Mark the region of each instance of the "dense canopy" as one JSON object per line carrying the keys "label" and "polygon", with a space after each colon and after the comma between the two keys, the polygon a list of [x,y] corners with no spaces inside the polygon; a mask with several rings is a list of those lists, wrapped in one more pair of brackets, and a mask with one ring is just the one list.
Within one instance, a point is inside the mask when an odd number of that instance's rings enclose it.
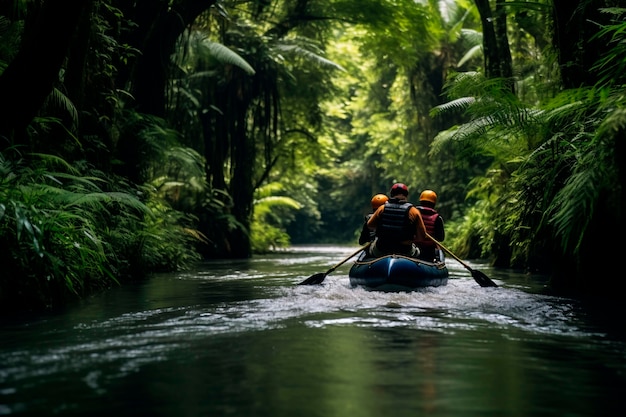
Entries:
{"label": "dense canopy", "polygon": [[546,0],[524,1],[456,0],[248,0],[141,0],[15,1],[0,5],[0,246],[0,260],[8,272],[0,277],[0,305],[53,306],[150,272],[183,268],[203,258],[243,258],[296,243],[355,243],[373,194],[386,193],[396,180],[408,184],[413,200],[425,189],[437,190],[439,210],[447,221],[447,245],[463,258],[488,258],[497,266],[548,272],[555,288],[582,290],[582,276],[610,273],[610,267],[596,264],[598,250],[614,258],[618,256],[610,231],[623,229],[625,108],[623,55],[626,11],[617,0]]}

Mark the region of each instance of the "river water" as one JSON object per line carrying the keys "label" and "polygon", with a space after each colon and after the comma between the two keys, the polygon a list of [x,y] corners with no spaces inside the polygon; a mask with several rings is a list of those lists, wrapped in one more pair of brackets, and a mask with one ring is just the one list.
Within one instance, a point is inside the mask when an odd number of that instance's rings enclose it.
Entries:
{"label": "river water", "polygon": [[615,316],[616,306],[580,301],[546,294],[544,277],[493,269],[483,264],[467,262],[469,266],[490,276],[500,287],[481,288],[462,265],[449,258],[449,285],[406,293],[382,293],[350,288],[347,275],[351,260],[327,276],[322,286],[295,285],[314,273],[327,271],[351,254],[356,248],[336,246],[302,247],[247,260],[206,262],[189,272],[157,275],[145,281],[115,288],[56,314],[2,318],[0,330],[0,415],[123,416],[359,417],[554,416],[626,416],[626,342],[624,327]]}

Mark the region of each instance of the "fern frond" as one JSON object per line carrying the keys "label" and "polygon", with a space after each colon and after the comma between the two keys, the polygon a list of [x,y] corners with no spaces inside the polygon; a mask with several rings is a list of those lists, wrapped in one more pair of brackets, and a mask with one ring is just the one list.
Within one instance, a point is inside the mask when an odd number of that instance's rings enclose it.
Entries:
{"label": "fern frond", "polygon": [[430,111],[430,116],[435,117],[441,114],[454,110],[465,110],[472,104],[476,101],[475,97],[462,97],[434,107]]}
{"label": "fern frond", "polygon": [[569,177],[565,185],[556,195],[550,210],[546,213],[548,224],[552,224],[555,228],[556,237],[560,237],[562,246],[567,251],[571,251],[576,255],[585,237],[585,232],[593,215],[595,204],[592,203],[598,199],[598,188],[595,186],[597,182],[597,171],[591,170],[582,170]]}

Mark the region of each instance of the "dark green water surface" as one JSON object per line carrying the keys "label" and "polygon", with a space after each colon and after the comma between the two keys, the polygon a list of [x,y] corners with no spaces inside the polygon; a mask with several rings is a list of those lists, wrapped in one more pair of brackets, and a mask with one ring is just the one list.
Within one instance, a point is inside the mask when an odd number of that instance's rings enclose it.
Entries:
{"label": "dark green water surface", "polygon": [[465,268],[450,258],[451,277],[447,286],[406,293],[382,293],[350,288],[347,275],[351,261],[338,268],[319,286],[295,285],[314,273],[326,271],[356,250],[352,247],[295,247],[283,253],[257,257],[244,261],[211,261],[185,273],[157,275],[144,282],[116,288],[60,313],[1,320],[0,334],[0,415],[83,416],[399,417],[610,416],[626,416],[626,348],[624,327],[610,312],[619,306],[599,305],[544,294],[542,278],[468,263],[498,283],[499,288],[480,288]]}

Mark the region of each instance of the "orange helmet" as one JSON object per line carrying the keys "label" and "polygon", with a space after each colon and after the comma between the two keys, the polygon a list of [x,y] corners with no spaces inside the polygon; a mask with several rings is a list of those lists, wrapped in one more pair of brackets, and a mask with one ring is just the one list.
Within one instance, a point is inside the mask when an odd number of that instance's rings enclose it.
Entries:
{"label": "orange helmet", "polygon": [[371,200],[371,205],[373,210],[375,210],[386,202],[388,201],[388,197],[384,194],[376,194]]}
{"label": "orange helmet", "polygon": [[427,201],[435,205],[437,201],[437,195],[434,191],[430,190],[424,190],[421,194],[419,198],[420,201]]}

